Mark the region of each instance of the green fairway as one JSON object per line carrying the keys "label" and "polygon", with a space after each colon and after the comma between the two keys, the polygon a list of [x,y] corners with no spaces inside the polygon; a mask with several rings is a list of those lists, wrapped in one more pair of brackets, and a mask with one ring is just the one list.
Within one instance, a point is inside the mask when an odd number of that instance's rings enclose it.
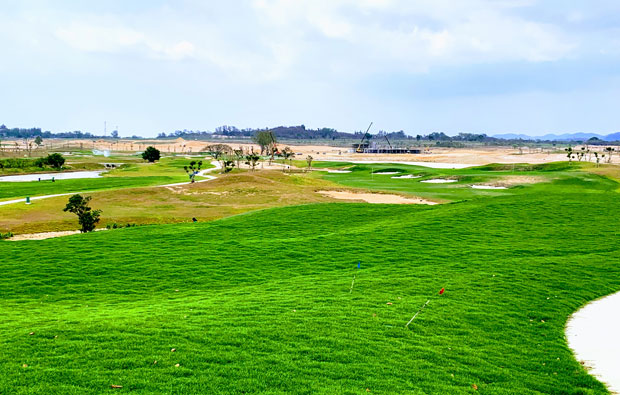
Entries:
{"label": "green fairway", "polygon": [[[1,393],[46,394],[95,394],[109,391],[147,393],[367,393],[475,393],[504,394],[563,393],[607,393],[574,359],[564,340],[564,325],[569,315],[586,302],[620,289],[620,258],[617,253],[619,230],[614,220],[620,211],[616,182],[605,178],[577,176],[524,188],[530,192],[480,197],[468,194],[468,201],[436,206],[344,204],[319,204],[265,210],[207,223],[140,227],[40,241],[0,242],[0,291]],[[405,325],[429,298],[431,302],[407,329]],[[453,176],[458,171],[424,170]]]}
{"label": "green fairway", "polygon": [[[52,181],[12,182],[0,182],[0,200],[7,200],[13,198],[18,198],[74,192],[92,191],[161,185],[188,181],[188,177],[182,167],[189,164],[190,159],[168,157],[155,164],[141,163],[130,163],[105,173],[101,178],[73,179]],[[202,170],[213,167],[208,160],[203,160]]]}
{"label": "green fairway", "polygon": [[[515,165],[491,165],[461,169],[437,169],[425,167],[395,164],[350,164],[348,169],[351,173],[314,173],[322,178],[345,186],[413,194],[420,197],[448,201],[455,201],[480,197],[488,197],[517,194],[527,194],[547,191],[552,192],[560,190],[600,192],[618,190],[619,183],[586,171],[594,165],[583,163],[575,163],[571,165],[565,162],[536,165],[519,164]],[[505,185],[505,189],[474,189],[471,185],[484,185],[486,184]],[[457,182],[442,184],[424,183],[431,179],[451,179]],[[410,175],[419,178],[392,178],[404,175]],[[317,167],[321,167],[321,162],[316,162]],[[399,174],[379,174],[383,172]]]}

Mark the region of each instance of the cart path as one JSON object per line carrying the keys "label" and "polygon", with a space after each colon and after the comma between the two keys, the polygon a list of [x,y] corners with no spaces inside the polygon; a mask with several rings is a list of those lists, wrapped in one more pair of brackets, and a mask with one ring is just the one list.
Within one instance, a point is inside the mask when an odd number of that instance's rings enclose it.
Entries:
{"label": "cart path", "polygon": [[[197,176],[205,177],[205,179],[197,180],[196,179],[195,183],[205,182],[218,178],[211,175],[207,175],[207,173],[217,170],[219,170],[222,168],[219,162],[214,160],[210,163],[215,166],[214,168],[206,169],[199,172]],[[30,198],[31,201],[44,199],[56,197],[67,196],[77,194],[91,193],[102,192],[106,190],[100,190],[98,191],[82,191],[48,195],[39,196],[35,196]],[[170,187],[177,186],[190,185],[190,182],[183,182],[179,183],[149,186],[143,187],[135,187],[138,188],[149,188]],[[24,197],[23,198],[5,201],[0,201],[0,206],[26,202]],[[127,188],[121,188],[124,189],[132,189],[132,187]]]}

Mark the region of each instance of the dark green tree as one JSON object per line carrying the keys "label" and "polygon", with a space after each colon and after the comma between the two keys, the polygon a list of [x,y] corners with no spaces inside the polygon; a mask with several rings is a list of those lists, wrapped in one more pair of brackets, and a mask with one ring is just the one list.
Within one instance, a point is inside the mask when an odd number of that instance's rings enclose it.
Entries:
{"label": "dark green tree", "polygon": [[150,146],[146,148],[146,149],[142,154],[142,158],[147,161],[152,163],[160,159],[161,155],[159,150],[151,146]]}
{"label": "dark green tree", "polygon": [[66,206],[63,211],[77,214],[79,223],[81,227],[80,231],[83,233],[92,232],[100,219],[101,210],[93,210],[88,206],[88,202],[91,200],[91,196],[83,197],[77,194],[70,197]]}
{"label": "dark green tree", "polygon": [[46,164],[56,169],[60,169],[64,164],[65,162],[65,158],[59,153],[54,153],[47,156],[44,161]]}

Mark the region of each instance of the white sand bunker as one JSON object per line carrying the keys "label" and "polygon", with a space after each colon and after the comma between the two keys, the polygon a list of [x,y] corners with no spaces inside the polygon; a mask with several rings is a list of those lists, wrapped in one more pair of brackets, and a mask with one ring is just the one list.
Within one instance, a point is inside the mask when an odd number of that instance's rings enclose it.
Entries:
{"label": "white sand bunker", "polygon": [[379,204],[421,204],[434,205],[439,203],[419,198],[409,198],[398,195],[391,194],[371,193],[359,193],[344,191],[316,191],[320,194],[337,199],[346,200],[361,200],[368,203]]}
{"label": "white sand bunker", "polygon": [[383,172],[376,172],[372,174],[379,175],[391,175],[400,174],[400,172],[394,172],[387,171]]}
{"label": "white sand bunker", "polygon": [[509,188],[502,186],[484,185],[471,185],[471,188],[475,189],[492,190],[504,190]]}
{"label": "white sand bunker", "polygon": [[347,173],[351,173],[351,171],[349,170],[328,170],[328,173],[335,173],[340,174]]}
{"label": "white sand bunker", "polygon": [[566,336],[568,344],[573,351],[576,359],[589,368],[589,372],[602,382],[606,384],[612,393],[620,393],[620,339],[618,335],[620,331],[620,317],[617,313],[620,307],[620,293],[616,293],[588,304],[570,317],[566,327]]}
{"label": "white sand bunker", "polygon": [[423,176],[418,176],[410,174],[406,175],[405,175],[390,177],[393,179],[415,179],[420,178]]}
{"label": "white sand bunker", "polygon": [[[16,235],[6,240],[11,241],[37,240],[42,240],[46,239],[66,236],[73,235],[82,233],[78,229],[73,231],[65,231],[49,232],[29,234],[20,234]],[[94,231],[106,231],[106,228],[102,228],[101,229],[97,229]]]}
{"label": "white sand bunker", "polygon": [[431,183],[435,184],[450,183],[454,183],[458,181],[459,180],[453,179],[430,179],[428,180],[424,180],[420,182],[425,183]]}

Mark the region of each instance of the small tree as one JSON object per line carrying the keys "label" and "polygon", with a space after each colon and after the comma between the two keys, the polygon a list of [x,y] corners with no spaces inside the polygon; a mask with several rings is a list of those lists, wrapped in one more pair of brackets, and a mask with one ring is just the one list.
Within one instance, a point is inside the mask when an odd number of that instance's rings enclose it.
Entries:
{"label": "small tree", "polygon": [[228,173],[228,172],[232,171],[235,166],[235,157],[228,154],[226,154],[221,156],[220,161],[221,162],[224,173]]}
{"label": "small tree", "polygon": [[242,147],[239,148],[234,150],[234,155],[236,163],[237,168],[240,168],[240,161],[244,159],[244,153]]}
{"label": "small tree", "polygon": [[271,145],[274,143],[271,131],[257,131],[253,137],[253,141],[259,145],[261,149],[261,156],[267,150],[267,155],[271,155],[270,150]]}
{"label": "small tree", "polygon": [[52,168],[59,169],[63,166],[65,162],[65,158],[59,153],[54,153],[49,155],[44,159],[44,163],[52,167]]}
{"label": "small tree", "polygon": [[605,150],[608,154],[607,159],[607,163],[611,163],[612,155],[612,153],[616,150],[612,147],[606,147]]}
{"label": "small tree", "polygon": [[151,146],[150,146],[146,148],[146,149],[142,154],[142,158],[147,161],[151,163],[152,163],[160,159],[161,155],[159,150]]}
{"label": "small tree", "polygon": [[[294,157],[294,153],[291,148],[287,146],[281,151],[281,155],[283,156],[285,165],[287,160],[289,161],[289,172],[290,172],[292,164],[292,158]],[[283,170],[284,172],[284,167]]]}
{"label": "small tree", "polygon": [[599,167],[600,162],[600,158],[598,152],[594,152],[595,157],[596,161],[596,167]]}
{"label": "small tree", "polygon": [[39,148],[42,144],[43,140],[41,136],[37,136],[34,141],[34,142],[37,146]]}
{"label": "small tree", "polygon": [[308,165],[308,170],[310,170],[312,165],[313,157],[310,155],[309,155],[306,157],[306,161]]}
{"label": "small tree", "polygon": [[83,233],[92,232],[100,219],[101,210],[93,210],[88,206],[88,202],[91,200],[91,196],[82,197],[79,193],[70,197],[66,207],[62,210],[66,212],[68,211],[77,215],[79,223],[81,227],[80,231]]}
{"label": "small tree", "polygon": [[250,166],[252,171],[254,171],[258,161],[260,160],[260,156],[253,152],[245,156],[246,161],[245,163],[249,166]]}
{"label": "small tree", "polygon": [[569,160],[569,164],[570,164],[573,157],[573,148],[569,146],[569,147],[564,150],[567,152],[567,156]]}
{"label": "small tree", "polygon": [[195,182],[195,177],[198,173],[200,170],[203,163],[202,161],[191,161],[189,165],[190,166],[184,166],[185,173],[186,172],[189,176],[191,184]]}

